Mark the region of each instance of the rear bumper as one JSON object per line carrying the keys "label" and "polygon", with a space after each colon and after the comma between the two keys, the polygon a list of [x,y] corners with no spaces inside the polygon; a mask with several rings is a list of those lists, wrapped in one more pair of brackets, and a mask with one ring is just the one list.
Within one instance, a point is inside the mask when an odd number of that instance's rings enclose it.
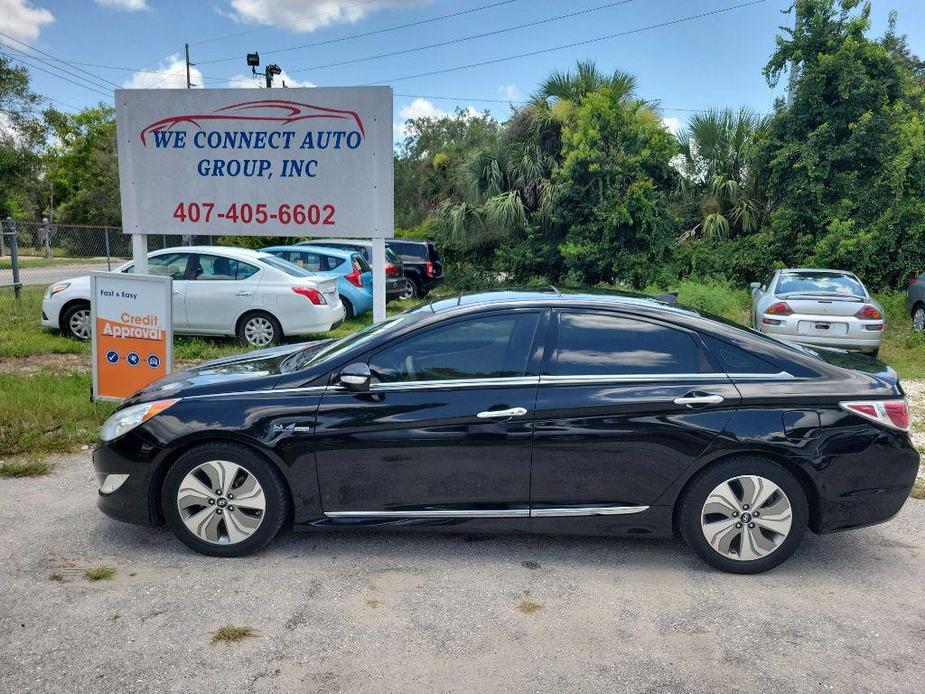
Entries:
{"label": "rear bumper", "polygon": [[333,306],[314,306],[311,311],[296,313],[290,312],[280,316],[281,326],[285,335],[290,336],[304,336],[327,332],[344,320],[345,316],[345,307],[339,299],[337,304]]}
{"label": "rear bumper", "polygon": [[846,335],[834,336],[801,334],[798,329],[798,321],[836,322],[830,318],[807,316],[794,316],[782,319],[778,316],[762,316],[766,318],[782,321],[780,325],[770,325],[759,322],[758,328],[759,332],[778,339],[804,344],[844,348],[849,349],[874,350],[880,346],[884,330],[867,330],[867,325],[883,324],[883,321],[853,321],[848,323],[848,331]]}

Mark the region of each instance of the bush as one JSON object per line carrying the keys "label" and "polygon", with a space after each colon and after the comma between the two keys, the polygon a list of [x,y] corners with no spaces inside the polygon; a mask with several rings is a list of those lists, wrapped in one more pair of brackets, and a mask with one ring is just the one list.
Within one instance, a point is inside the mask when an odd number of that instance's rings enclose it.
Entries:
{"label": "bush", "polygon": [[677,292],[679,304],[705,312],[747,324],[751,301],[749,290],[736,288],[726,281],[685,279],[674,284],[664,285],[648,285],[643,292],[652,295],[668,291]]}

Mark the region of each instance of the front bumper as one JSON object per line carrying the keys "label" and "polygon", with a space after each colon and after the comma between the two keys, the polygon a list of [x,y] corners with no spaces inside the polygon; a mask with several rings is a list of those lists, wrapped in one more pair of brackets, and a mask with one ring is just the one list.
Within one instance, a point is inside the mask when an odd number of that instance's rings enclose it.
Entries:
{"label": "front bumper", "polygon": [[42,302],[42,310],[41,323],[43,327],[54,329],[59,329],[60,325],[59,318],[61,303],[52,299],[45,298]]}
{"label": "front bumper", "polygon": [[[153,450],[147,451],[151,458],[146,455],[147,445],[130,433],[114,442],[100,444],[93,454],[93,465],[99,486],[108,474],[128,474],[128,478],[114,492],[107,494],[97,490],[97,506],[105,514],[117,520],[140,525],[155,526],[161,524],[160,515],[154,507],[155,497],[152,492]],[[128,454],[129,449],[133,450],[131,458]]]}

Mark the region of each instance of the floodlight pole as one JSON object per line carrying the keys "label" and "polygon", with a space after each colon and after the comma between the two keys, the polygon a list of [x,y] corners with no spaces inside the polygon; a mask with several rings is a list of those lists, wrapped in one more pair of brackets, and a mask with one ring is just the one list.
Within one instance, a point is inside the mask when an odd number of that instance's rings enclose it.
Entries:
{"label": "floodlight pole", "polygon": [[185,52],[186,74],[187,89],[190,89],[192,87],[191,78],[191,73],[190,66],[191,68],[189,49],[189,45],[187,42],[185,45]]}

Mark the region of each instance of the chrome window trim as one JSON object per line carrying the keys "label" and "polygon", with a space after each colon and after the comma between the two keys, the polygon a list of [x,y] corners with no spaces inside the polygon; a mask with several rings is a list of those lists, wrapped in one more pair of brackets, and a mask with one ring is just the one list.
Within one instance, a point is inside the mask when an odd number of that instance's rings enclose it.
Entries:
{"label": "chrome window trim", "polygon": [[648,510],[650,506],[584,506],[582,507],[546,508],[538,509],[479,509],[433,510],[383,511],[333,511],[323,513],[328,518],[365,518],[369,519],[386,518],[494,518],[563,517],[635,514]]}
{"label": "chrome window trim", "polygon": [[724,381],[730,379],[726,373],[687,373],[665,374],[636,374],[614,375],[544,375],[540,377],[540,385],[569,384],[587,384],[648,382],[674,380],[691,380]]}

